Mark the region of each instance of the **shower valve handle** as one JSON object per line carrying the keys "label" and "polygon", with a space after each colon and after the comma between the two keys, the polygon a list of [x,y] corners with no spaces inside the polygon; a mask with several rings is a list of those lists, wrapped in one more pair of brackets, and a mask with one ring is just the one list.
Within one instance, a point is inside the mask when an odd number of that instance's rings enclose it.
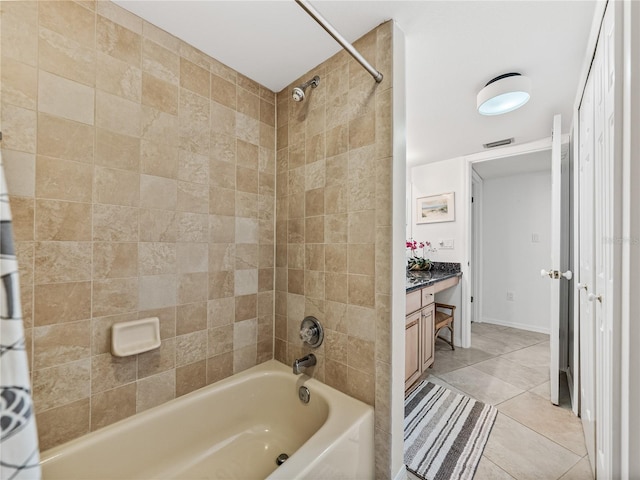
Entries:
{"label": "shower valve handle", "polygon": [[323,340],[324,334],[322,326],[316,318],[312,316],[308,316],[303,319],[300,328],[300,337],[306,345],[316,348],[320,346]]}
{"label": "shower valve handle", "polygon": [[300,338],[306,343],[312,343],[313,338],[317,335],[317,328],[312,326],[313,327],[306,328],[302,328],[300,332]]}

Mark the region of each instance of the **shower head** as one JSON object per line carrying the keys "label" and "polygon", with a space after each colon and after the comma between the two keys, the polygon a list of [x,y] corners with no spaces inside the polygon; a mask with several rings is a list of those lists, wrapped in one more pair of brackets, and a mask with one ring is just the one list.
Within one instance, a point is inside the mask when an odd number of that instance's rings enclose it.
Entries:
{"label": "shower head", "polygon": [[320,80],[320,77],[316,75],[310,80],[306,82],[299,86],[294,87],[292,92],[292,96],[293,100],[297,102],[301,102],[305,97],[305,90],[310,86],[315,89],[318,85]]}
{"label": "shower head", "polygon": [[304,99],[305,94],[303,88],[299,87],[294,87],[292,94],[293,101],[300,102]]}

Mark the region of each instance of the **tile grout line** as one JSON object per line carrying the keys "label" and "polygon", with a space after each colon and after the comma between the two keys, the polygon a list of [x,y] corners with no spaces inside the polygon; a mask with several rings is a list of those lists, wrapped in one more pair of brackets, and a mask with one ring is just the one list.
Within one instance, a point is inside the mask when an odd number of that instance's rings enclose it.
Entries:
{"label": "tile grout line", "polygon": [[497,468],[503,472],[507,475],[515,480],[519,480],[517,478],[512,475],[506,470],[496,463],[484,455],[484,451],[481,457],[482,458],[483,458],[490,462]]}

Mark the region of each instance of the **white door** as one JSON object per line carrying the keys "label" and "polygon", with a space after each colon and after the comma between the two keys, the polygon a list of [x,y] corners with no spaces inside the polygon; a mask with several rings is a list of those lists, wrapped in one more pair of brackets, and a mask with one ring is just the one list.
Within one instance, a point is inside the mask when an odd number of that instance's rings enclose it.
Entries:
{"label": "white door", "polygon": [[482,322],[481,311],[481,291],[482,253],[481,243],[482,239],[481,230],[482,221],[481,212],[482,191],[483,179],[479,176],[475,170],[472,170],[472,193],[471,216],[472,243],[471,252],[471,322]]}
{"label": "white door", "polygon": [[552,403],[557,405],[559,401],[560,347],[560,310],[561,282],[572,279],[571,271],[561,272],[562,236],[562,212],[561,207],[563,174],[568,176],[568,172],[562,172],[561,115],[555,115],[553,121],[552,150],[552,207],[551,216],[552,220],[551,229],[551,264],[549,270],[542,270],[542,275],[547,275],[551,278],[550,335],[550,398]]}
{"label": "white door", "polygon": [[619,408],[617,395],[618,381],[615,377],[614,359],[620,353],[616,349],[617,340],[615,332],[619,331],[620,308],[618,275],[619,271],[619,248],[616,241],[620,236],[620,220],[614,213],[620,209],[615,206],[620,197],[615,187],[618,183],[620,155],[616,155],[619,143],[617,139],[615,109],[616,62],[615,27],[614,15],[616,11],[614,3],[607,6],[596,56],[599,68],[595,73],[595,121],[594,188],[595,210],[594,225],[595,281],[594,292],[588,294],[595,311],[596,337],[595,341],[596,355],[596,443],[597,454],[596,469],[599,478],[618,478],[616,458],[619,454],[619,439],[615,430]]}
{"label": "white door", "polygon": [[596,390],[595,381],[595,312],[589,294],[593,293],[595,287],[594,266],[594,96],[594,76],[598,75],[602,67],[597,55],[596,59],[586,85],[579,111],[579,150],[578,161],[579,177],[578,181],[579,255],[578,285],[579,309],[580,389],[580,412],[588,455],[591,463],[592,471],[595,471],[595,394]]}

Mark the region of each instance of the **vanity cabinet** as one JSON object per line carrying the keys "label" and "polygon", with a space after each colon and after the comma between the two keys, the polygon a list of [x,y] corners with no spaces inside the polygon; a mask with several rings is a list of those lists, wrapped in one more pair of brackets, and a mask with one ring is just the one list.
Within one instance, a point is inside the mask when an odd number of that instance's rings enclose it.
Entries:
{"label": "vanity cabinet", "polygon": [[405,390],[409,388],[434,361],[434,320],[435,310],[434,306],[435,296],[435,291],[432,286],[409,292],[406,297],[405,340]]}
{"label": "vanity cabinet", "polygon": [[419,310],[406,316],[405,329],[405,390],[420,377],[422,371],[422,367],[420,355],[421,331],[420,327],[421,321],[421,311]]}
{"label": "vanity cabinet", "polygon": [[420,343],[421,349],[421,372],[423,372],[433,364],[434,360],[434,350],[435,346],[434,331],[435,306],[433,302],[421,309],[421,339]]}

